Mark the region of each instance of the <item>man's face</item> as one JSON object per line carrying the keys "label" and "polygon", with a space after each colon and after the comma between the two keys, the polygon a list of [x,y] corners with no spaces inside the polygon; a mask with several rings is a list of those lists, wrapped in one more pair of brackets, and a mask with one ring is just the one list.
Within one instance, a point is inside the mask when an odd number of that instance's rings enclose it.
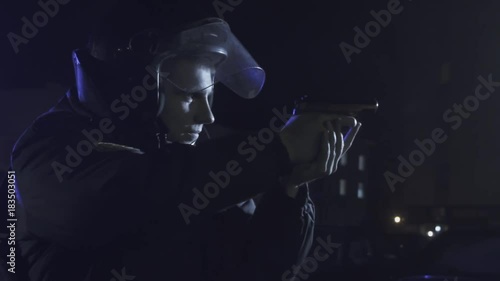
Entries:
{"label": "man's face", "polygon": [[[214,117],[210,107],[209,100],[213,94],[213,78],[214,68],[207,61],[194,59],[182,59],[177,61],[168,68],[169,78],[175,85],[164,79],[162,85],[162,94],[165,95],[165,105],[160,117],[163,122],[169,130],[167,137],[169,141],[185,144],[193,144],[198,138],[204,124],[210,124],[214,122]],[[208,84],[212,86],[205,88]]]}

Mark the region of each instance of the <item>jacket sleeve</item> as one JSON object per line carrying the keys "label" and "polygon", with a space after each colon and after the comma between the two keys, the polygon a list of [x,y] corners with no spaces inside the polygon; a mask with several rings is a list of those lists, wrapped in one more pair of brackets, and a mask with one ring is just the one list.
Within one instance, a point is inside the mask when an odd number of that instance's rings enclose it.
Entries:
{"label": "jacket sleeve", "polygon": [[255,276],[252,280],[287,280],[293,265],[300,265],[309,252],[312,245],[315,217],[315,210],[314,205],[309,196],[308,186],[301,188],[297,198],[291,198],[283,192],[275,190],[266,194],[257,208],[250,225],[248,249],[250,261],[253,263]]}
{"label": "jacket sleeve", "polygon": [[[227,178],[228,186],[219,191],[219,197],[212,198],[200,213],[205,212],[205,215],[211,215],[211,211],[223,210],[232,205],[237,205],[236,209],[242,208],[246,209],[240,216],[238,220],[246,220],[243,213],[251,214],[242,237],[245,243],[243,258],[233,269],[222,274],[217,280],[247,280],[252,281],[281,280],[285,278],[290,278],[288,272],[294,265],[301,264],[308,253],[312,245],[315,216],[314,204],[310,198],[308,186],[302,186],[296,198],[289,197],[279,182],[279,177],[290,172],[291,166],[286,150],[278,139],[275,139],[249,162],[236,153],[233,158],[219,156],[216,160],[238,159],[241,164],[241,171],[237,174]],[[263,190],[263,196],[256,208],[251,198]],[[231,151],[229,143],[223,145],[219,143],[222,147],[210,151]],[[204,215],[190,217],[195,222]],[[246,204],[236,204],[248,199]],[[208,208],[212,204],[212,209]],[[235,213],[231,208],[231,213]],[[227,191],[227,195],[223,195]]]}
{"label": "jacket sleeve", "polygon": [[248,141],[252,136],[235,135],[233,136],[208,142],[197,147],[193,155],[193,166],[187,170],[196,171],[195,176],[186,176],[187,180],[182,188],[178,198],[179,217],[184,225],[196,224],[217,213],[225,210],[264,192],[280,189],[278,182],[279,177],[292,169],[286,150],[277,137],[268,143],[260,146],[252,146]]}

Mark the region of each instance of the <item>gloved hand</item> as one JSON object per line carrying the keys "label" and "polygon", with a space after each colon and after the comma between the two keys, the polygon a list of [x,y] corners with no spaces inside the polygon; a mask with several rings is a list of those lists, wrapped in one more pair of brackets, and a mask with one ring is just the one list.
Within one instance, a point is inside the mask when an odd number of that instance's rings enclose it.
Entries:
{"label": "gloved hand", "polygon": [[[291,162],[295,165],[291,173],[282,179],[282,184],[287,188],[287,192],[290,196],[295,197],[299,187],[304,184],[330,175],[336,171],[340,159],[350,148],[362,124],[353,117],[340,115],[317,113],[308,113],[291,117],[282,129],[279,135],[282,142],[288,152]],[[344,138],[341,129],[346,126],[351,128]]]}

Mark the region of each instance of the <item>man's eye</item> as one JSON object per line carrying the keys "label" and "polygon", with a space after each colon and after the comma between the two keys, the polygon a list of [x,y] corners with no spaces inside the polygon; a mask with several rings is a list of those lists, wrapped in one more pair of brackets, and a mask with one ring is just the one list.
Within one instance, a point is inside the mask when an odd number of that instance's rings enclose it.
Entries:
{"label": "man's eye", "polygon": [[185,93],[181,94],[183,95],[182,99],[187,102],[192,102],[194,100],[201,100],[205,98],[205,95],[203,93],[197,92],[193,92],[195,93]]}
{"label": "man's eye", "polygon": [[178,92],[177,94],[182,101],[191,101],[193,97],[193,95],[189,93],[183,92]]}
{"label": "man's eye", "polygon": [[203,93],[194,93],[190,95],[191,99],[194,99],[199,100],[204,98],[205,97]]}

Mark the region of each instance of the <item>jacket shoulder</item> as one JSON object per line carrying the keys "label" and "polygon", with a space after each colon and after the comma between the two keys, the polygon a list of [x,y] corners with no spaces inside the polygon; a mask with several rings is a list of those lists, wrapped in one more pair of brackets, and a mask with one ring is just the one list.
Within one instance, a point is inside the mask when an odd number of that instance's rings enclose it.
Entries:
{"label": "jacket shoulder", "polygon": [[29,147],[43,146],[48,139],[68,140],[84,127],[84,119],[69,112],[60,111],[58,112],[48,112],[41,115],[34,120],[24,131],[17,140],[12,151],[11,157],[11,161],[18,156],[21,151],[25,150]]}

